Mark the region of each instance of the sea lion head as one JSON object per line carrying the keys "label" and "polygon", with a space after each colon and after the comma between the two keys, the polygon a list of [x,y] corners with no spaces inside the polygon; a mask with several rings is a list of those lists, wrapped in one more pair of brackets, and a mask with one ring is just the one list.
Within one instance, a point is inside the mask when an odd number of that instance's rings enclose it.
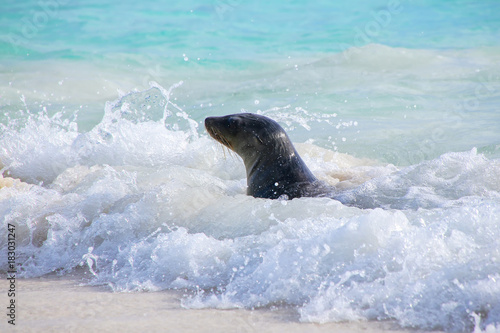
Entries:
{"label": "sea lion head", "polygon": [[269,118],[255,114],[247,113],[235,114],[218,117],[208,117],[205,121],[205,126],[210,136],[228,148],[234,151],[244,160],[257,153],[261,154],[273,152],[283,154],[290,153],[287,148],[291,145],[289,138],[281,126],[276,122]]}
{"label": "sea lion head", "polygon": [[247,194],[257,197],[268,198],[278,198],[284,196],[291,198],[307,195],[310,191],[310,186],[316,179],[299,156],[288,136],[282,127],[275,121],[264,116],[248,113],[242,113],[218,117],[208,117],[205,121],[205,126],[211,137],[235,152],[242,158],[246,168],[248,189]]}

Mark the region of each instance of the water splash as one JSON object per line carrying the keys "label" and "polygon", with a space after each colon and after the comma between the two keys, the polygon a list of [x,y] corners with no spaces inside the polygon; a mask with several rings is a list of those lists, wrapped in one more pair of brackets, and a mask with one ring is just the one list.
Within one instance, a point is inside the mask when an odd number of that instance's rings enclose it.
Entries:
{"label": "water splash", "polygon": [[[185,308],[294,306],[301,321],[394,320],[404,327],[458,331],[497,327],[500,292],[500,233],[499,162],[475,151],[448,153],[437,158],[401,168],[330,151],[310,144],[298,145],[301,155],[314,172],[363,204],[355,208],[327,198],[304,198],[288,201],[257,199],[245,195],[246,179],[243,165],[239,159],[224,159],[216,142],[198,132],[187,112],[168,101],[175,86],[167,90],[157,86],[125,95],[107,106],[102,121],[88,132],[79,132],[73,121],[44,114],[29,114],[27,122],[3,126],[0,141],[3,178],[16,177],[22,180],[0,188],[0,213],[3,223],[14,223],[18,232],[19,276],[33,277],[55,272],[65,274],[79,267],[87,268],[92,275],[91,284],[106,285],[117,291],[184,289],[188,296],[182,300]],[[291,124],[308,124],[314,116],[311,112],[302,120],[297,112]],[[4,227],[0,232],[0,250],[6,247]],[[0,256],[0,269],[6,270],[6,258]]]}

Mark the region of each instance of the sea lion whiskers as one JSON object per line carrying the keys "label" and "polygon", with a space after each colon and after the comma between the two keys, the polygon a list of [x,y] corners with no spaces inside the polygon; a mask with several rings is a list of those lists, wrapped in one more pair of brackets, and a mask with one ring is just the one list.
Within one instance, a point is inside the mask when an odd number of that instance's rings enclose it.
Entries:
{"label": "sea lion whiskers", "polygon": [[231,144],[220,132],[216,127],[209,127],[211,128],[207,128],[209,132],[209,133],[212,137],[213,138],[220,143],[231,150],[234,150],[233,146]]}
{"label": "sea lion whiskers", "polygon": [[225,158],[226,160],[226,149],[230,157],[234,158],[234,149],[230,142],[224,137],[216,127],[207,127],[207,131],[208,131],[211,137],[219,143]]}
{"label": "sea lion whiskers", "polygon": [[224,144],[223,144],[219,142],[220,144],[218,145],[221,149],[224,155],[224,159],[227,159],[226,153],[234,160],[237,155],[234,151]]}

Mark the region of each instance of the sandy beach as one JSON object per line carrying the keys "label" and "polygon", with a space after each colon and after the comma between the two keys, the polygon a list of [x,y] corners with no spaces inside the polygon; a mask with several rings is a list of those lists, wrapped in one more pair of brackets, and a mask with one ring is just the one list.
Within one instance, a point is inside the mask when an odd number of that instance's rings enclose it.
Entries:
{"label": "sandy beach", "polygon": [[[201,310],[185,309],[181,307],[182,292],[172,291],[136,293],[114,293],[103,287],[82,286],[82,277],[70,276],[61,277],[51,276],[33,279],[17,279],[16,284],[16,314],[15,327],[9,324],[5,318],[0,323],[0,331],[35,332],[164,332],[333,332],[409,332],[399,329],[393,322],[383,322],[329,323],[323,324],[300,323],[294,311],[290,309],[224,310],[209,309]],[[6,281],[2,279],[1,288],[4,292],[8,289]],[[8,302],[7,295],[3,295],[4,303]]]}

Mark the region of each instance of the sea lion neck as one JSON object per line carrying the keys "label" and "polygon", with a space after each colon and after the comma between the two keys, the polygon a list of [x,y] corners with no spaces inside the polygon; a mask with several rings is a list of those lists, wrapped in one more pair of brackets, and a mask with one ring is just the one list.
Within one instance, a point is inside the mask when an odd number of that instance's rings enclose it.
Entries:
{"label": "sea lion neck", "polygon": [[257,154],[255,158],[248,158],[244,159],[247,176],[247,194],[255,197],[270,198],[276,199],[284,195],[290,199],[302,196],[300,189],[296,184],[311,184],[318,180],[315,177],[305,164],[292,145],[292,150],[281,151],[279,154],[262,155]]}

